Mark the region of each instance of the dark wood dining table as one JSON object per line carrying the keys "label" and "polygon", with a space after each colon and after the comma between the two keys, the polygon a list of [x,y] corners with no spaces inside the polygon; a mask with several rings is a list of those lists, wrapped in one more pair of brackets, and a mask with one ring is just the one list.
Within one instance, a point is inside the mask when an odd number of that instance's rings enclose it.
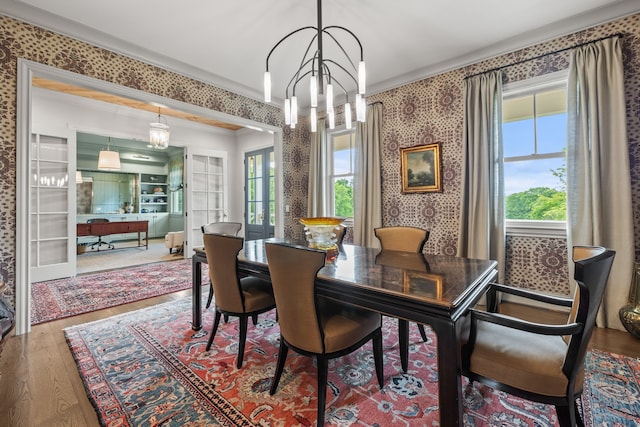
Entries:
{"label": "dark wood dining table", "polygon": [[[488,286],[497,277],[497,265],[496,261],[463,258],[452,256],[387,251],[351,245],[343,245],[335,261],[328,263],[318,272],[316,288],[318,293],[324,297],[376,311],[382,314],[428,325],[432,328],[437,337],[440,426],[462,426],[463,405],[460,369],[460,354],[456,330],[462,317],[481,297]],[[290,244],[301,244],[276,238],[263,240],[246,241],[238,256],[238,268],[241,273],[269,279],[268,263],[264,249],[265,242],[276,242]],[[202,273],[201,264],[206,262],[206,254],[202,248],[197,248],[192,258],[193,267],[192,272],[192,328],[198,331],[202,326]]]}

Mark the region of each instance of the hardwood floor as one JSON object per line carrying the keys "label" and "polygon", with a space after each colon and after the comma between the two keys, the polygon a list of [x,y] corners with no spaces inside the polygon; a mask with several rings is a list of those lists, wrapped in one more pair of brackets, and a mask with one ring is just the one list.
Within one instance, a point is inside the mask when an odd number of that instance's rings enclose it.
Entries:
{"label": "hardwood floor", "polygon": [[[87,397],[74,360],[68,347],[62,330],[66,327],[105,318],[190,295],[190,289],[180,292],[39,325],[34,326],[29,334],[9,338],[0,357],[0,425],[37,427],[42,426],[99,426],[98,418],[92,405]],[[640,357],[640,341],[626,332],[596,328],[591,342],[592,347],[633,357]],[[505,310],[526,316],[532,313],[529,308],[510,304]],[[561,318],[556,314],[547,313],[550,321]]]}

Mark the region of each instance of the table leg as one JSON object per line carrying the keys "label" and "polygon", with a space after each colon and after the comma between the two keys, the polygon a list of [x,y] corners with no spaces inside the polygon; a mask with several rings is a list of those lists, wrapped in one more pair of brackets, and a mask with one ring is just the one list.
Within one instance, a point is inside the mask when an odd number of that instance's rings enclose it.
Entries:
{"label": "table leg", "polygon": [[440,425],[444,427],[450,426],[455,427],[462,425],[463,413],[462,383],[458,366],[458,362],[460,358],[454,323],[444,321],[442,322],[432,322],[431,325],[437,336],[438,360],[438,378],[439,400]]}
{"label": "table leg", "polygon": [[202,306],[201,287],[202,273],[201,262],[197,259],[197,255],[192,256],[192,329],[196,331],[202,329]]}

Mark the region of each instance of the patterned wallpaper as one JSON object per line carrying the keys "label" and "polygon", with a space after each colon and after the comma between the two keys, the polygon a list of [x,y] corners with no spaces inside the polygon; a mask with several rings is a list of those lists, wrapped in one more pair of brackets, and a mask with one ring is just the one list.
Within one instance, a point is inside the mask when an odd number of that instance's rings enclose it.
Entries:
{"label": "patterned wallpaper", "polygon": [[[429,229],[431,233],[425,248],[425,252],[455,255],[457,247],[457,233],[460,220],[460,199],[463,122],[463,82],[465,77],[499,67],[504,67],[505,83],[526,79],[568,68],[569,52],[545,55],[559,50],[618,33],[624,34],[623,42],[629,145],[632,181],[636,250],[636,260],[640,258],[640,14],[629,17],[463,68],[455,70],[369,97],[368,102],[380,101],[384,104],[382,163],[383,195],[383,225],[410,225]],[[523,287],[565,294],[569,293],[566,240],[554,238],[508,237],[505,282]],[[401,194],[400,148],[440,142],[442,154],[442,193]],[[546,56],[519,65],[507,66],[523,60],[542,56]]]}
{"label": "patterned wallpaper", "polygon": [[[638,234],[640,226],[640,73],[640,14],[623,19],[417,82],[369,97],[368,102],[383,102],[384,109],[382,177],[383,181],[383,220],[385,225],[412,225],[427,228],[432,232],[425,251],[455,255],[459,220],[459,200],[463,98],[463,80],[466,76],[616,33],[624,33],[625,76],[627,87],[627,115],[635,215],[636,259],[640,253]],[[0,190],[4,196],[0,202],[0,271],[11,287],[9,299],[13,299],[15,287],[16,165],[16,82],[17,58],[23,58],[166,97],[276,126],[284,126],[280,109],[168,71],[7,17],[0,17],[0,121]],[[514,238],[507,241],[507,280],[522,286],[567,293],[566,245],[563,239]],[[293,130],[283,127],[283,167],[284,203],[291,207],[284,226],[286,236],[302,237],[301,227],[292,219],[306,215],[310,130],[305,123]],[[442,143],[443,193],[400,194],[400,148],[431,142]],[[565,52],[504,69],[507,81],[515,81],[566,68],[569,55]]]}

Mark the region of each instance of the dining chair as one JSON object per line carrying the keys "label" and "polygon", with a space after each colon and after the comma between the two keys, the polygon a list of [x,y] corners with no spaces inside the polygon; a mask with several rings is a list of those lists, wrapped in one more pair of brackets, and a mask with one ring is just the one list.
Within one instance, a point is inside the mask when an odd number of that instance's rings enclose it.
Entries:
{"label": "dining chair", "polygon": [[215,292],[215,318],[211,334],[205,350],[209,351],[214,340],[222,315],[229,316],[235,316],[239,318],[239,345],[237,363],[237,369],[242,367],[249,316],[256,326],[258,314],[268,311],[276,307],[271,284],[267,281],[250,276],[241,278],[238,277],[237,259],[238,253],[243,248],[244,239],[240,237],[208,233],[203,236],[206,255],[209,266],[209,276]]}
{"label": "dining chair", "polygon": [[[547,295],[520,288],[496,284],[492,284],[487,295],[487,312],[475,308],[470,311],[470,323],[467,341],[462,335],[462,373],[472,381],[483,383],[495,389],[532,401],[555,405],[560,427],[583,425],[575,400],[582,395],[584,374],[584,359],[615,255],[614,251],[601,247],[575,246],[573,250],[576,288],[573,299]],[[566,324],[545,324],[543,320],[533,322],[499,313],[494,292],[506,293],[552,305],[571,308]]]}
{"label": "dining chair", "polygon": [[277,243],[265,243],[265,249],[280,323],[280,342],[277,365],[270,391],[271,395],[275,394],[283,371],[289,348],[302,355],[316,358],[317,364],[318,394],[317,415],[317,425],[323,425],[326,401],[326,390],[328,374],[328,360],[340,357],[358,349],[371,340],[373,341],[373,351],[376,374],[381,389],[384,381],[382,345],[381,317],[379,313],[361,309],[335,301],[329,301],[316,295],[315,282],[318,271],[325,265],[325,252],[301,246],[293,246]]}
{"label": "dining chair", "polygon": [[[422,253],[424,247],[429,237],[430,232],[421,228],[405,226],[391,226],[375,228],[374,232],[380,243],[382,251],[397,251]],[[403,319],[398,319],[398,324],[399,346],[402,371],[407,373],[408,364],[409,322]],[[423,324],[417,324],[423,341],[428,341]]]}
{"label": "dining chair", "polygon": [[[208,224],[202,225],[201,228],[203,234],[210,233],[230,235],[233,236],[237,236],[242,227],[242,223],[234,222],[213,222]],[[209,308],[213,299],[214,291],[213,285],[210,282],[210,288],[206,308]],[[225,321],[229,318],[225,317]]]}

